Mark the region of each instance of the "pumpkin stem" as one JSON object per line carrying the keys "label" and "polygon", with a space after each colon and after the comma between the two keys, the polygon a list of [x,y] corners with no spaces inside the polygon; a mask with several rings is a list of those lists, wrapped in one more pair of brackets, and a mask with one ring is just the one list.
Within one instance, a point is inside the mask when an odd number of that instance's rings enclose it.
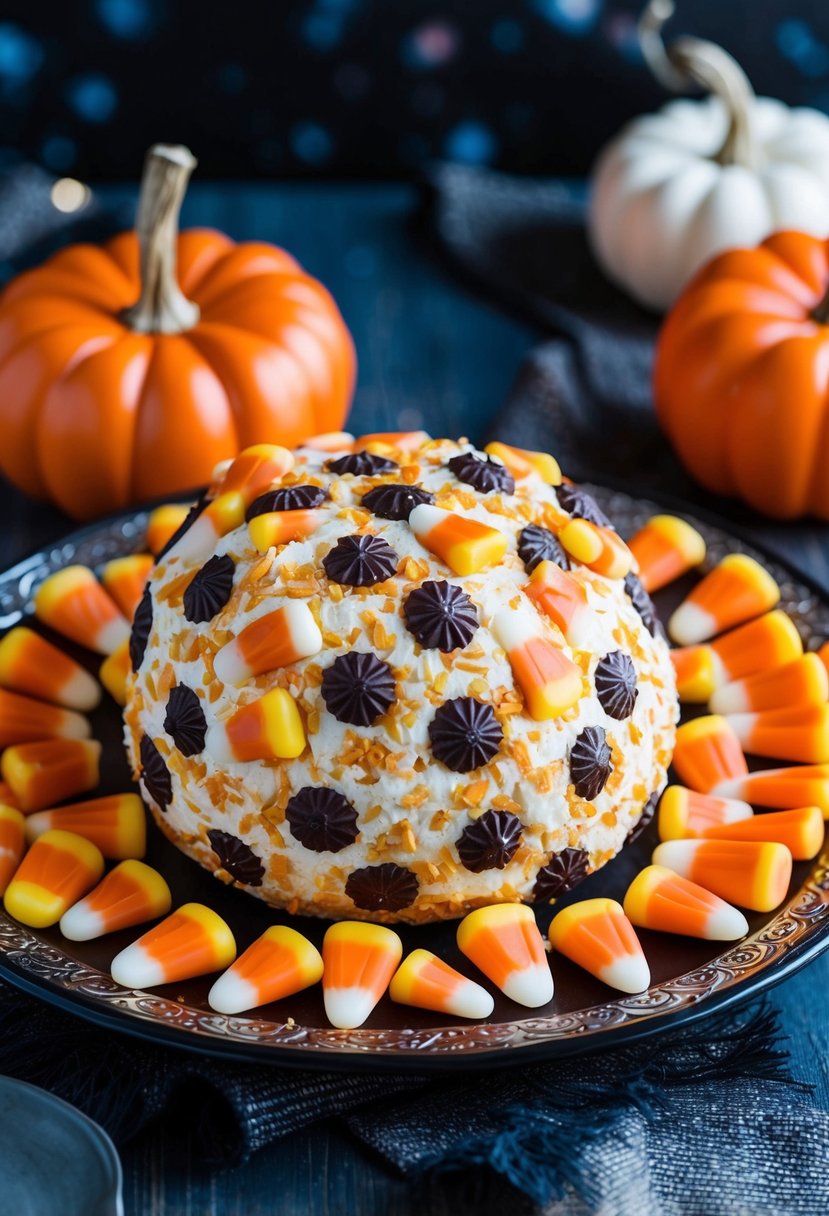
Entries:
{"label": "pumpkin stem", "polygon": [[750,169],[758,169],[763,159],[754,128],[753,113],[755,95],[747,76],[734,58],[717,44],[690,36],[682,36],[666,46],[661,30],[674,11],[674,0],[650,0],[639,20],[639,42],[646,62],[659,82],[673,92],[685,92],[690,87],[699,87],[721,99],[729,119],[729,127],[724,142],[712,158],[722,165],[738,165]]}
{"label": "pumpkin stem", "polygon": [[185,146],[156,144],[147,152],[142,176],[136,222],[140,253],[141,293],[136,303],[121,314],[121,320],[135,332],[174,334],[190,329],[199,321],[200,307],[183,295],[177,281],[176,262],[179,212],[190,175],[198,161]]}

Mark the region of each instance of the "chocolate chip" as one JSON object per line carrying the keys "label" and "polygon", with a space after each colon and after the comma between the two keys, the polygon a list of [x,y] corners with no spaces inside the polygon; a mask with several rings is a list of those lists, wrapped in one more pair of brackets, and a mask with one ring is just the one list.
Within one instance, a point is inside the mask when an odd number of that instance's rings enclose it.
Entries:
{"label": "chocolate chip", "polygon": [[197,573],[184,592],[183,599],[184,615],[190,622],[199,623],[212,620],[226,605],[232,590],[235,565],[232,559],[227,555],[211,557]]}
{"label": "chocolate chip", "polygon": [[147,736],[143,734],[139,747],[141,766],[141,774],[146,789],[149,795],[162,811],[166,811],[172,799],[172,791],[171,776],[164,760],[153,741]]}
{"label": "chocolate chip", "polygon": [[476,873],[489,869],[503,869],[513,857],[521,842],[521,821],[515,814],[504,810],[490,810],[464,829],[457,843],[458,854],[465,868]]}
{"label": "chocolate chip", "polygon": [[594,799],[603,789],[612,771],[610,746],[606,743],[606,733],[603,727],[593,726],[584,729],[573,744],[570,754],[570,772],[577,796],[588,801]]}
{"label": "chocolate chip", "polygon": [[171,690],[168,700],[164,726],[165,731],[170,735],[182,755],[189,756],[203,752],[207,727],[204,713],[198,696],[191,688],[184,684],[179,684]]}
{"label": "chocolate chip", "polygon": [[262,862],[248,845],[233,835],[216,829],[206,832],[211,846],[219,860],[220,866],[238,882],[248,886],[261,886],[265,872],[265,868]]}
{"label": "chocolate chip", "polygon": [[385,713],[395,700],[395,682],[389,665],[372,654],[354,651],[350,651],[335,659],[333,663],[325,669],[322,679],[321,693],[328,709],[339,722],[368,726]]}
{"label": "chocolate chip", "polygon": [[449,460],[448,467],[457,479],[471,486],[482,494],[498,491],[509,494],[514,493],[515,485],[513,476],[505,466],[488,455],[479,455],[473,452],[465,452]]}
{"label": "chocolate chip", "polygon": [[350,586],[370,586],[386,580],[395,574],[399,560],[397,554],[383,538],[367,534],[341,537],[323,560],[325,572],[331,581]]}
{"label": "chocolate chip", "polygon": [[404,603],[403,609],[408,629],[422,646],[447,652],[468,645],[479,625],[478,612],[469,596],[461,587],[443,580],[429,580],[410,592]]}
{"label": "chocolate chip", "polygon": [[527,574],[531,573],[544,560],[551,560],[564,571],[570,569],[570,562],[562,545],[551,531],[543,527],[535,525],[527,525],[520,534],[518,542],[518,555],[524,563]]}
{"label": "chocolate chip", "polygon": [[326,492],[323,488],[312,485],[295,485],[268,491],[257,497],[247,509],[245,516],[246,521],[270,512],[309,509],[320,506],[326,497]]}
{"label": "chocolate chip", "polygon": [[610,528],[615,530],[614,525],[597,504],[592,496],[577,486],[564,483],[554,488],[560,506],[569,514],[577,518],[584,519],[596,525]]}
{"label": "chocolate chip", "polygon": [[418,880],[413,872],[394,863],[384,863],[379,865],[367,866],[352,872],[346,881],[345,892],[358,908],[369,911],[382,911],[395,912],[411,905],[418,896]]}
{"label": "chocolate chip", "polygon": [[487,763],[497,754],[503,738],[503,732],[490,705],[470,697],[458,697],[439,706],[429,727],[429,734],[434,757],[454,771],[469,772]]}
{"label": "chocolate chip", "polygon": [[630,657],[622,651],[616,650],[603,657],[599,662],[596,669],[594,679],[598,700],[607,714],[617,720],[623,720],[629,717],[633,711],[638,694],[635,668]]}
{"label": "chocolate chip", "polygon": [[343,795],[329,788],[305,786],[289,799],[285,813],[292,835],[306,848],[315,852],[338,852],[354,842],[358,835],[356,810]]}
{"label": "chocolate chip", "polygon": [[372,512],[375,516],[395,521],[407,521],[415,506],[434,503],[434,495],[418,486],[392,483],[375,487],[362,497],[361,505]]}
{"label": "chocolate chip", "polygon": [[664,637],[664,631],[661,623],[658,618],[653,602],[636,574],[630,573],[624,578],[624,588],[647,630],[653,637]]}
{"label": "chocolate chip", "polygon": [[328,470],[339,475],[351,474],[357,476],[369,476],[390,473],[399,468],[397,463],[387,458],[365,451],[354,452],[329,462],[327,466]]}
{"label": "chocolate chip", "polygon": [[639,819],[630,830],[625,840],[625,845],[633,843],[649,825],[653,819],[660,799],[660,791],[655,791],[650,797],[644,805]]}
{"label": "chocolate chip", "polygon": [[133,672],[137,672],[143,660],[153,624],[153,605],[150,587],[146,585],[134,615],[129,643],[129,653]]}
{"label": "chocolate chip", "polygon": [[547,864],[539,869],[537,874],[532,897],[536,902],[549,902],[570,890],[588,875],[589,857],[584,850],[576,848],[566,848],[553,856]]}

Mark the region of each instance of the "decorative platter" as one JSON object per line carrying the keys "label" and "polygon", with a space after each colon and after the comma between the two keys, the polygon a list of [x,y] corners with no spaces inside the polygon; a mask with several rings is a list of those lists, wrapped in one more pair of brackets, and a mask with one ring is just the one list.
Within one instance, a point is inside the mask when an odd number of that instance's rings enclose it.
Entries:
{"label": "decorative platter", "polygon": [[[619,996],[557,954],[553,963],[556,991],[552,1003],[530,1014],[497,994],[494,1012],[487,1021],[447,1023],[445,1017],[395,1004],[386,996],[359,1030],[335,1030],[326,1023],[319,985],[243,1017],[214,1014],[205,1001],[213,976],[146,992],[122,989],[109,977],[110,960],[141,931],[129,930],[87,943],[68,943],[57,930],[29,930],[0,910],[0,978],[51,1003],[103,1026],[152,1041],[217,1056],[309,1068],[414,1070],[499,1066],[602,1049],[668,1031],[742,1001],[775,984],[829,947],[829,840],[815,862],[796,863],[787,901],[772,914],[750,914],[748,936],[732,946],[640,930],[652,977],[651,989],[638,996]],[[46,576],[70,562],[96,567],[113,558],[141,550],[147,512],[133,512],[79,531],[0,575],[0,630],[4,631],[31,615],[33,591]],[[190,901],[208,903],[229,923],[241,952],[270,924],[289,920],[319,947],[328,922],[279,914],[239,890],[225,887],[180,853],[151,825],[146,860],[163,873],[173,892],[174,906]],[[708,542],[708,566],[732,551],[750,552],[765,564],[781,586],[781,605],[798,624],[806,649],[814,649],[829,636],[829,602],[799,575],[729,533],[726,526],[689,517]],[[658,839],[653,822],[611,862],[557,902],[556,911],[569,902],[601,895],[620,900],[634,875],[647,863]],[[107,696],[91,717],[93,733],[103,744],[101,794],[133,789],[123,749],[120,711]],[[470,968],[455,944],[455,921],[423,926],[397,925],[406,951],[422,945],[467,973]],[[627,536],[661,508],[655,504],[595,486],[587,487]],[[654,597],[663,621],[696,579],[692,575]],[[554,910],[535,906],[541,930],[545,933]],[[69,647],[74,656],[94,671],[95,656]]]}

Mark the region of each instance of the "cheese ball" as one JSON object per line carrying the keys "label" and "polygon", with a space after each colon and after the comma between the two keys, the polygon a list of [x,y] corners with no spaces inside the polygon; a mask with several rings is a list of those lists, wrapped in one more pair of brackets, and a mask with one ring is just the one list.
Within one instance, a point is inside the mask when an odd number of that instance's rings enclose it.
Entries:
{"label": "cheese ball", "polygon": [[561,478],[553,458],[496,444],[485,454],[468,443],[407,434],[376,437],[331,436],[291,453],[261,445],[224,470],[158,559],[133,623],[125,721],[127,755],[157,824],[169,840],[221,880],[295,914],[420,923],[462,916],[475,907],[501,901],[550,902],[615,856],[655,804],[670,762],[679,707],[668,649],[627,547],[588,493]]}

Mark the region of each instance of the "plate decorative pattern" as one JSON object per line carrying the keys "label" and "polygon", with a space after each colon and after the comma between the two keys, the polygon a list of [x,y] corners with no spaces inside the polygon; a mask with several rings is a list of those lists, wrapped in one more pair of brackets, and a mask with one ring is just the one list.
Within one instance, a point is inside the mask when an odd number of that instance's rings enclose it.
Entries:
{"label": "plate decorative pattern", "polygon": [[[349,1031],[257,1017],[226,1017],[186,1001],[119,987],[106,972],[75,959],[54,941],[20,925],[0,910],[0,976],[74,1012],[128,1032],[210,1053],[309,1066],[425,1068],[441,1062],[495,1065],[530,1056],[559,1055],[606,1046],[678,1025],[752,994],[800,966],[829,945],[829,849],[825,849],[790,900],[738,944],[636,996],[624,996],[549,1015],[440,1026],[397,1025],[386,1028],[365,1027]],[[143,536],[147,513],[139,512],[84,530],[0,575],[0,630],[9,629],[30,611],[33,590],[50,573],[73,561],[94,566],[137,549]],[[690,518],[707,540],[709,566],[735,550],[753,554],[767,566],[781,587],[781,605],[796,621],[807,649],[813,649],[829,635],[829,603],[788,569],[715,525]],[[661,507],[598,487],[587,487],[627,536]]]}

